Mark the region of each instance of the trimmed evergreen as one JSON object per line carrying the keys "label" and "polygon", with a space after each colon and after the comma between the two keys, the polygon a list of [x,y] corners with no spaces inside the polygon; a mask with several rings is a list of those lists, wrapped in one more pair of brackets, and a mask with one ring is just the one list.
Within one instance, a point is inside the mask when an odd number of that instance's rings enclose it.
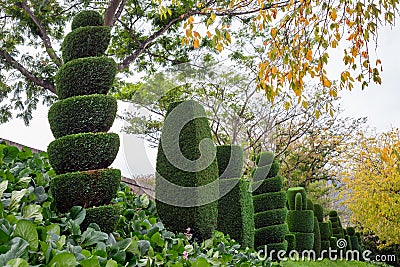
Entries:
{"label": "trimmed evergreen", "polygon": [[91,26],[101,26],[104,24],[104,20],[102,16],[102,15],[97,12],[92,10],[87,10],[89,11],[82,11],[75,16],[71,24],[71,30],[74,30],[80,27]]}

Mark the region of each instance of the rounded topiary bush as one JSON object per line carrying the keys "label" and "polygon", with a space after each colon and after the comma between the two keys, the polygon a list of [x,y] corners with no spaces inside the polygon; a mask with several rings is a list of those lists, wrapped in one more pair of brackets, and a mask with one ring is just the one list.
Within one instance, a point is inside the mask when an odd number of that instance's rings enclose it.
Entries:
{"label": "rounded topiary bush", "polygon": [[91,95],[87,96],[80,96],[68,98],[54,103],[50,108],[48,114],[48,118],[51,130],[55,138],[59,138],[66,135],[90,132],[107,132],[111,127],[115,119],[117,110],[117,102],[115,98],[111,96],[101,95]]}
{"label": "rounded topiary bush", "polygon": [[62,66],[59,70],[55,78],[55,80],[57,87],[57,92],[59,99],[64,99],[69,97],[81,95],[102,94],[107,94],[113,83],[117,70],[117,66],[115,62],[112,58],[104,57],[89,57],[87,58],[80,58],[70,61]]}
{"label": "rounded topiary bush", "polygon": [[286,193],[282,191],[278,192],[272,192],[270,193],[257,195],[253,196],[254,211],[257,213],[268,210],[276,209],[280,209],[284,207],[285,207],[286,199]]}
{"label": "rounded topiary bush", "polygon": [[110,27],[106,26],[86,26],[84,27],[80,27],[67,34],[61,46],[62,56],[64,63],[74,59],[88,57],[96,57],[104,55],[104,54],[108,47],[109,43],[111,39],[111,31]]}
{"label": "rounded topiary bush", "polygon": [[285,221],[288,212],[286,208],[282,208],[280,209],[276,209],[268,210],[254,214],[254,223],[256,228],[260,228],[273,225],[280,224]]}
{"label": "rounded topiary bush", "polygon": [[84,220],[81,225],[81,229],[86,230],[90,223],[96,223],[100,228],[102,232],[110,233],[114,231],[117,225],[119,220],[120,208],[114,205],[107,205],[105,206],[95,207],[86,209],[86,215]]}
{"label": "rounded topiary bush", "polygon": [[50,190],[56,204],[57,209],[61,212],[67,212],[74,206],[80,206],[85,208],[95,206],[99,206],[110,203],[110,202],[115,195],[119,186],[121,178],[121,172],[117,169],[100,169],[89,171],[68,173],[57,176],[50,181]]}
{"label": "rounded topiary bush", "polygon": [[346,229],[346,233],[350,236],[354,236],[356,232],[354,227],[347,227]]}
{"label": "rounded topiary bush", "polygon": [[58,175],[68,172],[82,171],[107,168],[115,159],[120,145],[119,136],[114,133],[82,133],[80,134],[68,135],[55,140],[50,143],[48,147],[48,154],[50,163]]}
{"label": "rounded topiary bush", "polygon": [[296,194],[299,193],[302,195],[302,210],[306,210],[307,209],[306,192],[304,188],[302,187],[292,187],[294,188],[290,188],[287,190],[287,194],[288,208],[291,210],[295,210],[295,206]]}
{"label": "rounded topiary bush", "polygon": [[74,30],[80,27],[91,26],[101,26],[105,23],[103,17],[99,12],[91,10],[86,10],[88,11],[82,11],[76,15],[75,15],[71,25],[71,29]]}
{"label": "rounded topiary bush", "polygon": [[295,235],[290,233],[285,235],[285,238],[288,243],[288,244],[287,250],[288,256],[290,252],[295,250],[296,246],[296,242]]}

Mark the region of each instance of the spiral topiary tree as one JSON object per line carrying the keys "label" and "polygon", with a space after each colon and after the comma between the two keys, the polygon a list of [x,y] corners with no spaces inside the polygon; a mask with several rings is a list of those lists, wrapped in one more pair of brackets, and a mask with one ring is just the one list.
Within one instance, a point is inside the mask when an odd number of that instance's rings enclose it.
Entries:
{"label": "spiral topiary tree", "polygon": [[288,243],[285,239],[285,236],[288,232],[288,225],[285,223],[287,212],[285,205],[286,201],[286,195],[284,191],[282,191],[283,179],[278,173],[280,168],[279,163],[275,161],[273,153],[269,152],[263,152],[256,159],[257,168],[253,172],[253,185],[252,183],[253,193],[254,210],[255,233],[255,247],[259,249],[263,249],[267,246],[268,251],[276,250],[274,251],[287,250]]}
{"label": "spiral topiary tree", "polygon": [[[316,254],[317,257],[319,257],[321,253],[321,235],[318,220],[318,219],[313,211],[314,217],[314,231],[313,229],[314,237],[314,241],[313,250]],[[308,199],[307,197],[307,210],[311,210],[314,211],[314,204],[311,199]]]}
{"label": "spiral topiary tree", "polygon": [[50,183],[50,189],[55,201],[57,209],[61,212],[67,212],[74,206],[81,206],[86,208],[86,218],[80,227],[85,228],[91,223],[97,223],[104,232],[113,232],[119,218],[119,209],[109,203],[116,193],[121,179],[120,170],[108,168],[116,157],[120,143],[118,135],[114,133],[107,133],[116,117],[117,107],[117,102],[115,98],[106,95],[111,87],[117,71],[117,66],[113,59],[104,56],[111,38],[110,27],[103,26],[103,17],[96,11],[83,11],[74,17],[72,24],[72,30],[64,39],[61,49],[64,62],[55,78],[59,101],[52,105],[48,114],[49,123],[53,134],[56,139],[49,144],[48,149],[49,160],[57,175]]}
{"label": "spiral topiary tree", "polygon": [[236,145],[224,145],[222,146],[217,146],[217,158],[220,183],[220,192],[222,195],[225,191],[229,191],[218,200],[218,225],[217,230],[229,235],[244,247],[254,247],[254,212],[252,194],[250,190],[250,181],[241,178],[244,161],[243,158],[243,147]]}
{"label": "spiral topiary tree", "polygon": [[332,225],[332,230],[333,236],[337,238],[338,239],[344,238],[344,232],[341,223],[340,219],[338,216],[338,215],[337,211],[333,210],[329,212],[329,220],[331,221]]}
{"label": "spiral topiary tree", "polygon": [[[319,204],[314,204],[314,214],[318,221],[320,231],[321,243],[321,251],[328,251],[330,247],[330,238],[332,235],[330,223],[332,223],[329,221],[325,222],[323,221],[324,217],[324,212],[323,207]],[[329,256],[327,255],[329,254],[324,254],[325,257]]]}
{"label": "spiral topiary tree", "polygon": [[158,148],[156,168],[156,182],[155,191],[157,212],[165,226],[173,232],[183,232],[190,227],[194,237],[199,240],[204,240],[210,237],[212,232],[217,227],[219,190],[218,171],[215,146],[211,138],[211,129],[204,108],[194,100],[170,103],[165,119]]}
{"label": "spiral topiary tree", "polygon": [[312,250],[314,246],[314,215],[313,210],[307,210],[307,200],[306,196],[305,189],[301,187],[296,187],[292,188],[289,188],[287,192],[289,209],[287,217],[287,221],[289,228],[290,232],[295,235],[296,239],[296,250],[299,252],[306,250]]}

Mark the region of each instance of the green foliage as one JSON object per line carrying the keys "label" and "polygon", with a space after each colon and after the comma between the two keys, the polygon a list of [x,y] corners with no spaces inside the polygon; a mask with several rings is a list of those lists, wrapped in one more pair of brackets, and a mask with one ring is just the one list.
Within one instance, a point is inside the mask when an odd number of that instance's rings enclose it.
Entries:
{"label": "green foliage", "polygon": [[253,195],[258,195],[271,192],[276,192],[281,190],[283,185],[283,177],[278,175],[274,177],[265,179],[261,181],[255,182],[252,183]]}
{"label": "green foliage", "polygon": [[236,178],[231,179],[226,179],[220,180],[220,186],[225,187],[223,183],[236,183],[235,187],[225,195],[218,200],[218,223],[217,230],[229,235],[232,238],[237,241],[245,247],[254,247],[254,213],[252,195],[249,189],[250,183],[244,179]]}
{"label": "green foliage", "polygon": [[50,162],[57,174],[62,174],[68,172],[90,170],[106,168],[112,164],[117,154],[120,145],[119,136],[114,133],[82,133],[62,137],[51,142],[48,147],[48,153]]}
{"label": "green foliage", "polygon": [[330,228],[329,222],[322,222],[320,223],[319,224],[320,231],[321,237],[321,239],[325,241],[329,241],[329,239],[332,235]]}
{"label": "green foliage", "polygon": [[254,214],[254,219],[255,229],[273,225],[281,224],[285,223],[286,217],[288,212],[286,208],[282,208],[280,209],[276,209],[268,210]]}
{"label": "green foliage", "polygon": [[223,145],[221,146],[217,146],[217,152],[216,156],[217,158],[219,175],[220,179],[223,178],[241,178],[243,171],[243,166],[244,162],[243,149],[240,145]]}
{"label": "green foliage", "polygon": [[307,203],[306,207],[307,205],[306,209],[309,210],[313,210],[314,209],[314,205],[312,201],[312,199],[311,201],[308,197],[306,200],[307,202]]}
{"label": "green foliage", "polygon": [[[330,241],[328,240],[321,240],[321,251],[329,251],[330,245]],[[329,255],[326,254],[328,253],[324,253],[323,255],[324,257],[328,257]]]}
{"label": "green foliage", "polygon": [[91,26],[101,26],[104,24],[104,20],[102,16],[99,12],[91,10],[84,10],[75,15],[71,24],[71,30],[74,30],[80,27]]}
{"label": "green foliage", "polygon": [[280,166],[278,162],[275,161],[271,164],[259,167],[255,168],[252,174],[253,182],[258,182],[263,180],[267,178],[271,178],[277,176],[279,172]]}
{"label": "green foliage", "polygon": [[337,244],[337,242],[338,238],[331,236],[329,242],[330,240],[330,246],[332,250],[336,250],[338,249]]}
{"label": "green foliage", "polygon": [[278,209],[285,207],[286,199],[286,194],[283,190],[279,192],[274,192],[257,195],[253,196],[254,211],[257,213],[267,210]]}
{"label": "green foliage", "polygon": [[67,34],[61,46],[62,55],[64,63],[66,63],[74,59],[88,57],[96,57],[104,55],[107,48],[111,39],[110,27],[106,26],[87,26],[78,28]]}
{"label": "green foliage", "polygon": [[[163,178],[176,185],[188,187],[198,187],[214,181],[218,179],[218,169],[214,145],[209,143],[207,147],[200,152],[199,146],[201,141],[205,139],[211,139],[211,133],[209,124],[203,107],[195,101],[186,101],[171,104],[167,114],[158,150],[156,169],[156,199],[157,211],[161,219],[168,229],[178,232],[182,232],[189,227],[193,229],[193,233],[196,238],[203,240],[210,237],[213,230],[217,227],[218,207],[217,201],[204,205],[196,207],[178,207],[159,201],[160,197],[172,197],[175,193],[173,188],[171,192],[162,181]],[[177,152],[174,147],[175,137],[177,135],[176,128],[182,124],[181,120],[183,116],[195,117],[197,114],[197,118],[193,119],[185,124],[179,134],[179,145],[180,151],[185,158],[192,161],[199,159],[201,155],[206,157],[212,162],[207,167],[199,171],[191,172],[176,166],[167,158],[166,153],[170,156],[176,156]],[[214,186],[205,193],[203,189],[198,189],[198,195],[192,197],[195,202],[215,196],[219,196],[219,188]],[[183,108],[185,109],[183,113],[171,112],[176,108]]]}
{"label": "green foliage", "polygon": [[87,96],[81,96],[71,97],[57,102],[50,107],[48,114],[48,118],[51,130],[55,138],[59,138],[66,135],[90,132],[107,132],[111,127],[116,116],[117,108],[117,102],[115,98],[111,96],[99,95],[91,95]]}
{"label": "green foliage", "polygon": [[81,206],[85,208],[107,204],[114,198],[121,180],[121,172],[117,169],[100,169],[96,170],[93,170],[81,172],[75,172],[58,175],[50,181],[50,190],[56,204],[56,206],[59,211],[64,213],[69,211],[74,206]]}
{"label": "green foliage", "polygon": [[[306,200],[306,193],[304,188],[302,187],[292,187],[294,188],[289,188],[287,191],[287,198],[289,210],[294,210],[295,208],[295,204],[296,194],[299,193],[302,195],[302,200]],[[302,201],[302,209],[305,210],[306,208],[306,201]]]}
{"label": "green foliage", "polygon": [[343,238],[345,237],[344,230],[343,228],[342,230],[340,219],[338,216],[338,215],[337,211],[333,210],[329,212],[329,219],[332,223],[332,230],[333,236],[337,238],[338,239]]}
{"label": "green foliage", "polygon": [[85,218],[81,225],[82,230],[86,230],[88,226],[92,223],[96,223],[100,227],[101,231],[106,233],[110,233],[114,231],[118,223],[120,216],[120,210],[119,206],[113,205],[108,205],[104,206],[90,208],[87,209]]}
{"label": "green foliage", "polygon": [[289,232],[294,232],[313,233],[314,229],[314,220],[313,211],[307,210],[289,210],[287,216],[287,221],[289,228]]}
{"label": "green foliage", "polygon": [[346,229],[346,233],[350,236],[354,236],[356,232],[354,227],[347,227]]}
{"label": "green foliage", "polygon": [[313,249],[318,257],[320,256],[321,252],[321,235],[318,220],[315,216],[314,219],[314,242]]}
{"label": "green foliage", "polygon": [[314,215],[317,217],[318,221],[319,222],[323,222],[324,213],[322,205],[318,204],[314,204],[313,211],[314,211]]}
{"label": "green foliage", "polygon": [[290,233],[289,233],[285,235],[285,239],[288,243],[287,252],[290,253],[290,251],[294,251],[296,248],[296,242],[295,235]]}
{"label": "green foliage", "polygon": [[314,245],[314,233],[307,233],[293,232],[291,233],[295,235],[296,243],[296,250],[299,252],[301,252],[305,250],[312,250]]}
{"label": "green foliage", "polygon": [[86,57],[72,60],[63,65],[59,70],[55,78],[55,81],[57,85],[57,92],[59,99],[64,99],[70,97],[81,95],[102,94],[107,94],[113,83],[117,70],[117,66],[114,60],[108,57]]}
{"label": "green foliage", "polygon": [[275,156],[273,152],[266,151],[268,152],[261,152],[256,158],[256,165],[259,167],[261,167],[269,165],[273,163]]}
{"label": "green foliage", "polygon": [[281,243],[285,241],[285,236],[288,232],[288,228],[287,224],[280,224],[278,225],[274,225],[261,228],[255,230],[255,248],[263,248],[264,245],[267,245],[273,243]]}
{"label": "green foliage", "polygon": [[[329,212],[329,216],[331,220],[331,217],[337,217],[338,215],[337,211],[333,210],[332,210],[330,211]],[[333,220],[330,221],[335,222]]]}
{"label": "green foliage", "polygon": [[303,199],[301,193],[297,193],[295,197],[295,211],[302,211],[303,207]]}

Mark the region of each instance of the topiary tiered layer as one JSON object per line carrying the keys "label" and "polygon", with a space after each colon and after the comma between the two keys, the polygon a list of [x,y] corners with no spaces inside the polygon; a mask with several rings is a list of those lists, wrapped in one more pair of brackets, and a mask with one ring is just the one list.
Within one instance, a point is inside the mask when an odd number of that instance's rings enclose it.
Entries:
{"label": "topiary tiered layer", "polygon": [[110,27],[103,26],[103,18],[97,11],[83,11],[73,18],[72,30],[65,38],[62,44],[62,56],[65,63],[58,72],[55,79],[59,101],[50,108],[48,115],[50,126],[56,140],[49,144],[48,151],[50,163],[58,175],[50,183],[50,188],[59,212],[67,212],[74,206],[81,206],[86,208],[86,217],[81,226],[85,228],[91,223],[97,223],[104,232],[112,232],[119,218],[119,212],[117,206],[109,205],[111,200],[116,194],[121,178],[120,170],[108,168],[116,158],[120,142],[118,135],[113,133],[107,133],[115,120],[117,109],[117,102],[115,98],[106,95],[110,89],[116,74],[117,68],[115,61],[104,56],[110,41]]}
{"label": "topiary tiered layer", "polygon": [[273,153],[265,152],[259,155],[256,161],[257,167],[253,173],[253,199],[255,216],[254,214],[255,232],[255,248],[265,249],[264,245],[267,246],[268,251],[278,251],[282,250],[286,251],[288,243],[285,239],[288,229],[287,223],[285,223],[287,212],[285,205],[286,201],[286,195],[284,191],[282,191],[283,179],[282,177],[278,175],[280,166],[274,159]]}

